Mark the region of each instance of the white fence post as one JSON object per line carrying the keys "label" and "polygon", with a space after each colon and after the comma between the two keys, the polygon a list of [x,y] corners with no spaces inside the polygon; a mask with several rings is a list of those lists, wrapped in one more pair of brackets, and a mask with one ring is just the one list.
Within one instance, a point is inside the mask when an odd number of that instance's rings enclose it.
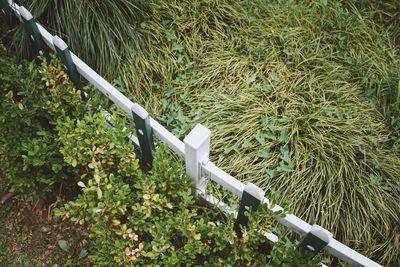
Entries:
{"label": "white fence post", "polygon": [[207,179],[202,176],[201,165],[208,163],[209,159],[211,132],[208,128],[207,128],[200,124],[197,124],[188,135],[184,138],[185,150],[185,157],[186,173],[192,178],[194,182],[195,189],[194,191],[195,195],[201,195],[205,196],[206,192]]}

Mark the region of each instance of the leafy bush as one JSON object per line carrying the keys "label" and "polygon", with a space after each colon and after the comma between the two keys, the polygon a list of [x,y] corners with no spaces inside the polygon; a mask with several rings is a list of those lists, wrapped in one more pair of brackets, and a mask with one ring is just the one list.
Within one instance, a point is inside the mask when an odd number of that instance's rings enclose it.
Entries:
{"label": "leafy bush", "polygon": [[[56,216],[62,216],[78,223],[88,225],[90,241],[89,246],[89,258],[99,266],[117,265],[122,266],[130,265],[145,266],[201,265],[210,266],[236,266],[263,265],[267,263],[291,266],[295,264],[303,266],[314,266],[318,261],[311,261],[299,253],[292,242],[279,244],[271,250],[264,236],[255,229],[270,229],[271,216],[265,216],[266,212],[265,208],[256,213],[250,214],[251,220],[249,229],[245,230],[243,239],[238,239],[233,229],[233,218],[213,208],[209,208],[196,204],[191,192],[191,181],[184,173],[184,167],[173,159],[166,148],[162,146],[157,148],[153,168],[149,175],[138,171],[138,163],[129,147],[124,142],[122,127],[114,120],[115,129],[107,129],[104,125],[104,117],[92,114],[75,123],[67,122],[64,129],[65,133],[60,136],[63,142],[62,152],[66,159],[77,157],[76,169],[82,172],[82,180],[77,183],[83,190],[76,200],[67,203],[56,211]],[[272,258],[268,252],[274,253]]]}
{"label": "leafy bush", "polygon": [[28,63],[16,64],[14,58],[5,51],[4,47],[0,45],[0,79],[1,85],[0,92],[2,99],[0,106],[0,144],[1,170],[12,191],[23,193],[30,198],[34,198],[44,196],[53,190],[55,186],[67,181],[72,177],[68,167],[59,151],[60,142],[56,125],[64,120],[68,116],[79,117],[83,114],[80,105],[79,92],[70,85],[66,74],[62,69],[60,64],[54,64],[47,66],[44,62],[38,67],[34,62]]}

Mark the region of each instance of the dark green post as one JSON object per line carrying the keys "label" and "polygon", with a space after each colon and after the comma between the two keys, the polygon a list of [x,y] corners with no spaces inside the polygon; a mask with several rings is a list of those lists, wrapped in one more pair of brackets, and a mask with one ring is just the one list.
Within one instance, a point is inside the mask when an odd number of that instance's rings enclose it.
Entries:
{"label": "dark green post", "polygon": [[25,7],[21,6],[19,9],[19,12],[23,21],[25,29],[28,34],[28,35],[34,42],[35,46],[39,52],[41,50],[48,60],[49,60],[49,56],[45,48],[45,45],[42,37],[38,27],[35,20],[32,15]]}
{"label": "dark green post", "polygon": [[309,232],[302,241],[299,245],[298,249],[301,251],[305,251],[307,250],[312,252],[314,256],[324,249],[329,243],[332,239],[333,237],[332,233],[331,233],[325,229],[315,224],[311,227],[311,228]]}
{"label": "dark green post", "polygon": [[74,84],[80,91],[81,100],[85,102],[87,101],[80,78],[80,74],[77,70],[76,66],[72,59],[70,50],[69,49],[66,43],[59,37],[58,36],[54,36],[53,41],[54,46],[56,50],[57,54],[64,65],[71,80]]}
{"label": "dark green post", "polygon": [[131,111],[134,119],[137,135],[139,142],[141,153],[140,163],[142,170],[146,171],[150,171],[152,167],[153,157],[154,144],[153,139],[153,131],[150,124],[150,117],[147,111],[139,105],[135,103],[132,107]]}
{"label": "dark green post", "polygon": [[249,183],[244,188],[239,209],[238,213],[237,218],[234,225],[234,229],[238,237],[241,238],[243,233],[242,232],[242,227],[247,227],[248,223],[248,219],[244,212],[252,210],[254,211],[258,209],[262,202],[265,194],[263,190],[251,183]]}
{"label": "dark green post", "polygon": [[1,12],[5,15],[6,19],[6,22],[12,27],[14,27],[18,25],[20,21],[19,20],[18,18],[15,14],[8,1],[9,0],[0,0],[0,6]]}

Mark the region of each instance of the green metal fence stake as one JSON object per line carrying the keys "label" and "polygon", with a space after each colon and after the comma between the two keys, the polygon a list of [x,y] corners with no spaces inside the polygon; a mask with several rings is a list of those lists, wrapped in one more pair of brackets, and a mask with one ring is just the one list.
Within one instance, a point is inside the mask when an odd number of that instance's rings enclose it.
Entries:
{"label": "green metal fence stake", "polygon": [[80,75],[77,70],[76,66],[72,59],[70,50],[69,49],[67,45],[60,37],[56,36],[54,36],[53,41],[54,46],[56,50],[57,54],[64,65],[71,80],[74,84],[80,91],[81,100],[86,103],[87,99],[80,79]]}
{"label": "green metal fence stake", "polygon": [[314,224],[307,235],[305,237],[300,244],[298,248],[299,250],[304,251],[309,250],[307,251],[312,251],[312,252],[314,256],[324,249],[329,243],[333,238],[333,236],[330,232],[323,228],[318,225]]}
{"label": "green metal fence stake", "polygon": [[144,171],[148,171],[152,169],[153,155],[154,146],[153,137],[153,131],[150,125],[150,117],[147,111],[139,105],[135,103],[131,109],[135,124],[137,135],[139,141],[141,152],[141,157],[140,161],[141,167]]}
{"label": "green metal fence stake", "polygon": [[265,195],[264,191],[255,185],[249,182],[244,188],[239,209],[238,213],[237,218],[234,225],[234,229],[238,237],[241,238],[243,233],[242,232],[242,227],[247,227],[248,223],[248,219],[244,212],[251,210],[256,210],[261,204]]}
{"label": "green metal fence stake", "polygon": [[27,32],[29,37],[34,41],[35,46],[39,52],[41,50],[46,57],[48,61],[49,60],[49,56],[46,49],[45,50],[45,45],[42,37],[38,27],[35,20],[32,15],[25,7],[22,6],[19,8],[19,12],[23,21],[25,29]]}
{"label": "green metal fence stake", "polygon": [[18,18],[11,7],[8,0],[0,0],[0,6],[1,12],[5,15],[6,19],[6,22],[12,27],[14,27],[18,25],[20,21],[19,20]]}

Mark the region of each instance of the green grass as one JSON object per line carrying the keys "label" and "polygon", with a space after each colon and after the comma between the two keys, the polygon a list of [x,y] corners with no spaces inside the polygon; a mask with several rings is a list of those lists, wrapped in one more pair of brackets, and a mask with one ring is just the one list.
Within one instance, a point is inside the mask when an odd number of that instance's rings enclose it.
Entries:
{"label": "green grass", "polygon": [[43,1],[35,0],[28,6],[42,23],[67,40],[73,50],[108,78],[115,79],[140,103],[182,137],[198,122],[206,124],[212,131],[212,160],[224,169],[244,181],[254,182],[266,190],[275,189],[280,193],[280,201],[288,202],[291,211],[311,223],[317,223],[331,230],[337,238],[385,265],[399,265],[400,234],[398,230],[400,193],[400,140],[399,136],[400,84],[399,31],[398,16],[399,4],[395,1],[388,1],[382,4],[366,0],[361,5],[352,1],[270,1],[187,1],[121,1],[121,5],[108,1],[65,1]]}

